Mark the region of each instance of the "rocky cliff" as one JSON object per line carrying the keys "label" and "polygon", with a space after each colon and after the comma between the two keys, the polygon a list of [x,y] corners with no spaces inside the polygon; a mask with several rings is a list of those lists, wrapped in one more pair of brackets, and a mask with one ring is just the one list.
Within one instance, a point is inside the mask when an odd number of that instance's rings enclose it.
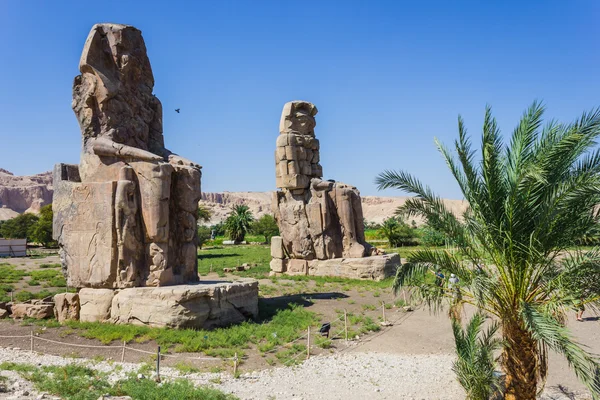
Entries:
{"label": "rocky cliff", "polygon": [[52,176],[51,172],[47,172],[31,176],[17,176],[6,170],[0,168],[0,220],[8,219],[13,217],[20,213],[28,212],[35,213],[39,213],[40,208],[45,205],[51,203],[53,190],[52,185]]}
{"label": "rocky cliff", "polygon": [[[38,213],[41,206],[52,203],[52,177],[51,172],[30,176],[16,176],[0,167],[0,220],[12,218],[20,213],[27,212]],[[208,192],[202,194],[201,204],[207,207],[213,213],[209,224],[214,224],[224,220],[235,205],[247,205],[256,218],[271,212],[271,204],[272,192],[228,192],[214,193]],[[364,218],[369,222],[379,223],[393,215],[396,209],[405,203],[408,197],[393,197],[363,196],[362,201]],[[458,214],[462,213],[466,208],[466,202],[458,200],[445,200],[447,207],[452,211]],[[414,218],[417,225],[422,223],[421,219]]]}

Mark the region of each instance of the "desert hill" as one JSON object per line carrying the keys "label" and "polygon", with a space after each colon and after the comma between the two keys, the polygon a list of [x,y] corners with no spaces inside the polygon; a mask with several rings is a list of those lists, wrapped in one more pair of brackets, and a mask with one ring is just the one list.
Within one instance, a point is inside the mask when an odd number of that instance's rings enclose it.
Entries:
{"label": "desert hill", "polygon": [[[51,172],[30,176],[16,176],[8,171],[0,168],[0,220],[10,219],[23,212],[29,212],[38,213],[42,206],[51,203],[53,190],[52,185],[52,176]],[[235,205],[247,205],[255,217],[259,218],[265,214],[271,213],[271,204],[272,192],[230,192],[214,193],[208,192],[202,194],[201,204],[211,210],[212,214],[210,224],[214,224],[224,220]],[[364,217],[367,221],[379,223],[393,215],[398,206],[403,205],[409,197],[395,197],[363,196],[362,200]],[[446,204],[450,210],[456,213],[460,213],[466,209],[466,202],[458,200],[445,200]],[[421,224],[421,220],[415,219],[416,224]]]}
{"label": "desert hill", "polygon": [[38,213],[41,207],[52,202],[53,187],[52,186],[52,173],[50,172],[29,176],[16,176],[7,170],[0,168],[0,220],[10,219],[21,213],[27,212]]}

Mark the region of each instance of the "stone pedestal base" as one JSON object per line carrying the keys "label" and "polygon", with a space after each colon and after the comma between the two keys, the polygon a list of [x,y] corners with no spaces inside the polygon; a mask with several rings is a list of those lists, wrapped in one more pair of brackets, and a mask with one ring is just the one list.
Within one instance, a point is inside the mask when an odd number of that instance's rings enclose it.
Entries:
{"label": "stone pedestal base", "polygon": [[378,281],[394,275],[397,269],[400,265],[400,258],[397,253],[359,258],[341,258],[325,260],[315,260],[309,261],[293,259],[273,259],[271,263],[271,275],[281,275],[285,274],[294,275],[325,276],[333,276],[352,279],[373,280]]}
{"label": "stone pedestal base", "polygon": [[[123,324],[147,325],[152,327],[195,328],[207,329],[235,324],[258,316],[258,281],[251,279],[241,279],[233,282],[223,281],[202,282],[197,284],[167,286],[161,287],[141,287],[118,290],[113,291],[109,317],[103,321]],[[89,321],[88,315],[96,317],[106,313],[105,307],[99,304],[102,309],[97,312],[91,309],[94,302],[90,301],[84,302],[84,298],[94,298],[94,292],[98,290],[98,298],[106,299],[106,289],[88,289],[83,289],[81,319]]]}

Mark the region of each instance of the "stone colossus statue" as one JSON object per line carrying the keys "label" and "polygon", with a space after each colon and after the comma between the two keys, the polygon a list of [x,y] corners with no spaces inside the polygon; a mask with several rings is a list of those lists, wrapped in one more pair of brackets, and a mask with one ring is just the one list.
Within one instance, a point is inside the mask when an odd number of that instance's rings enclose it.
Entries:
{"label": "stone colossus statue", "polygon": [[77,287],[108,287],[156,286],[197,281],[197,206],[200,195],[201,166],[168,151],[164,145],[161,103],[153,93],[154,79],[141,31],[131,26],[114,24],[97,24],[90,30],[79,64],[80,74],[74,80],[72,107],[78,119],[83,139],[80,165],[58,164],[55,168],[54,231],[61,248],[63,266],[66,270],[69,285]]}
{"label": "stone colossus statue", "polygon": [[321,260],[345,257],[357,258],[369,255],[370,247],[365,241],[362,208],[359,191],[354,187],[343,183],[322,179],[322,168],[320,164],[319,142],[315,137],[314,129],[316,125],[315,116],[319,110],[311,103],[300,100],[285,103],[280,122],[280,133],[277,139],[275,155],[276,167],[276,184],[279,189],[274,195],[272,203],[273,211],[280,228],[284,251],[288,258],[310,260],[317,259]]}

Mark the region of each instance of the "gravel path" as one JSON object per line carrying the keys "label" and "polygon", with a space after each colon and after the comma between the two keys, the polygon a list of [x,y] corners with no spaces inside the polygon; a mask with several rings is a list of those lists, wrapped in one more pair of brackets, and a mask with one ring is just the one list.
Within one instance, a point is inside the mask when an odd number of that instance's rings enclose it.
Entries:
{"label": "gravel path", "polygon": [[[161,376],[182,377],[193,380],[196,384],[209,385],[247,400],[306,400],[313,399],[342,400],[385,399],[434,399],[455,400],[464,399],[464,392],[454,378],[451,368],[453,356],[449,354],[404,355],[371,352],[367,353],[355,352],[313,357],[300,365],[287,368],[283,367],[243,374],[239,379],[234,379],[228,374],[207,373],[182,375],[177,370],[170,368],[161,369]],[[136,364],[109,362],[95,362],[91,360],[66,358],[55,356],[38,354],[16,349],[0,348],[0,362],[6,361],[39,365],[66,365],[72,363],[81,364],[110,374],[109,380],[114,381],[125,378],[128,373],[137,371],[140,366]],[[13,392],[4,395],[0,394],[0,398],[36,399],[53,398],[35,392],[31,385],[10,371],[0,371],[2,375],[9,377],[9,386]],[[546,392],[543,398],[549,400],[565,400],[574,398],[560,393],[555,389]],[[119,371],[115,371],[115,365],[123,366]],[[210,383],[219,380],[220,384]],[[587,397],[576,397],[581,400]]]}

